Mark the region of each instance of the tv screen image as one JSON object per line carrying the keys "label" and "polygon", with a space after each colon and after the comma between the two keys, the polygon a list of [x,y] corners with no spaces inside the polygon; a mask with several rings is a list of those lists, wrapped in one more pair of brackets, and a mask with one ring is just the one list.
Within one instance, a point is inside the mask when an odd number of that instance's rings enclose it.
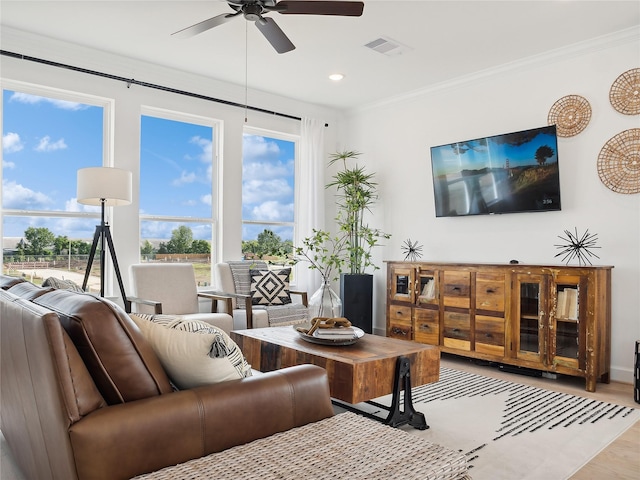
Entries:
{"label": "tv screen image", "polygon": [[436,217],[547,211],[556,211],[561,209],[556,127],[552,125],[543,127],[431,147],[432,171],[435,197]]}

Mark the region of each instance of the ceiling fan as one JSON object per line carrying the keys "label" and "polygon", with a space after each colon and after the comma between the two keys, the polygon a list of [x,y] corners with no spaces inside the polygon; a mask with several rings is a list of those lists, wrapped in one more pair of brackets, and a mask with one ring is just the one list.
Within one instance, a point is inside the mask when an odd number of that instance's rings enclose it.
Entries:
{"label": "ceiling fan", "polygon": [[273,11],[282,14],[352,16],[361,16],[364,8],[364,3],[360,1],[350,1],[330,0],[326,1],[314,0],[285,0],[278,2],[274,0],[227,0],[228,5],[236,12],[215,16],[171,34],[179,38],[188,38],[223,24],[242,14],[246,20],[255,22],[256,26],[278,53],[285,53],[294,49],[294,45],[273,19],[262,15]]}

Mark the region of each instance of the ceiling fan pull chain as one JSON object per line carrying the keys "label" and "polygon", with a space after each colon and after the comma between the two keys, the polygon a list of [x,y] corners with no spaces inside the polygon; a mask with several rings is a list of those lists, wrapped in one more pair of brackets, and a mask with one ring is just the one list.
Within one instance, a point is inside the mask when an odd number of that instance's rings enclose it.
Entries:
{"label": "ceiling fan pull chain", "polygon": [[245,124],[247,123],[248,119],[247,120],[248,114],[248,27],[245,21]]}

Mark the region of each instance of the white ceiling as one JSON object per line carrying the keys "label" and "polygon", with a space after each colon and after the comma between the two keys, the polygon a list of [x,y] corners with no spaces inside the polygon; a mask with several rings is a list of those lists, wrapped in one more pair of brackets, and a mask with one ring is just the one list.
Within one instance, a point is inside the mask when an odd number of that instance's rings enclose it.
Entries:
{"label": "white ceiling", "polygon": [[[365,0],[363,17],[346,17],[269,14],[296,45],[296,51],[278,55],[253,24],[240,16],[232,21],[189,39],[176,39],[171,33],[221,13],[233,12],[224,0],[157,0],[127,1],[105,0],[66,1],[0,0],[0,24],[101,50],[230,82],[256,89],[340,109],[347,109],[376,102],[553,50],[640,25],[640,4],[637,0],[613,1],[554,0],[550,1],[443,1]],[[363,46],[380,37],[387,37],[408,47],[400,56],[386,56]],[[346,78],[338,84],[329,80],[328,74],[342,72]]]}

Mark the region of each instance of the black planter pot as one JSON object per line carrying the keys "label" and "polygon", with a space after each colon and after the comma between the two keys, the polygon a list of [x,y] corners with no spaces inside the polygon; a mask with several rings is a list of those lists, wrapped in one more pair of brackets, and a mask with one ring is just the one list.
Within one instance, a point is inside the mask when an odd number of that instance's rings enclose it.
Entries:
{"label": "black planter pot", "polygon": [[342,316],[346,318],[355,326],[360,328],[366,333],[372,333],[372,312],[373,290],[373,275],[369,274],[341,274],[340,291],[340,295],[343,311]]}

